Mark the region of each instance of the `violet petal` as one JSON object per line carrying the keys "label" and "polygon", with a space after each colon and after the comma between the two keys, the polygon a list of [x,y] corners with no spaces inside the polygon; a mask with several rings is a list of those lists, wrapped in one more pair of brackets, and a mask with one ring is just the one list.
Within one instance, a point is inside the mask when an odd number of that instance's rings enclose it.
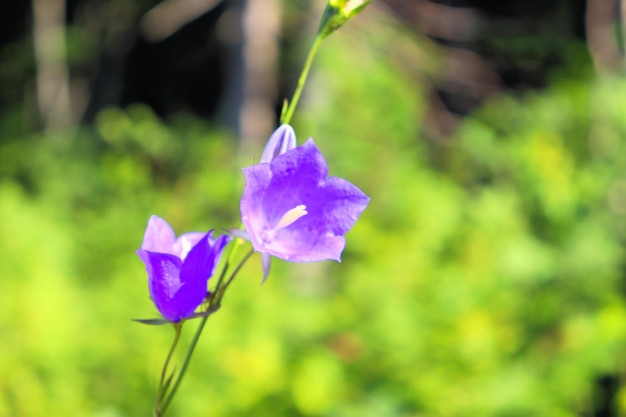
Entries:
{"label": "violet petal", "polygon": [[136,252],[144,262],[148,275],[148,284],[150,296],[157,309],[166,320],[173,322],[177,322],[184,318],[184,314],[179,307],[173,300],[176,295],[183,287],[180,277],[181,260],[172,255],[147,251],[140,249]]}
{"label": "violet petal", "polygon": [[178,254],[173,253],[173,248],[176,238],[174,231],[166,221],[158,216],[152,215],[149,220],[146,228],[141,248],[147,251],[177,255]]}
{"label": "violet petal", "polygon": [[189,232],[191,233],[186,233],[178,237],[175,242],[174,245],[173,253],[181,259],[184,260],[189,252],[206,234],[199,232]]}

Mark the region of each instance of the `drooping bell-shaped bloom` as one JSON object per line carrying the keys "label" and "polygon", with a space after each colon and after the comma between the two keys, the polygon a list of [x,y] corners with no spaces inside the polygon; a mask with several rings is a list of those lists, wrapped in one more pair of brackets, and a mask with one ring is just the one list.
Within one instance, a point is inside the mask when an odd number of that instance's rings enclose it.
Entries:
{"label": "drooping bell-shaped bloom", "polygon": [[327,163],[311,138],[305,144],[288,151],[276,157],[269,163],[262,163],[243,169],[246,180],[246,184],[240,204],[243,224],[256,251],[294,262],[320,261],[328,259],[340,261],[341,254],[345,246],[344,236],[356,221],[369,202],[369,198],[358,188],[346,180],[335,177],[328,177]]}
{"label": "drooping bell-shaped bloom", "polygon": [[273,132],[268,141],[261,157],[260,163],[270,163],[278,156],[296,147],[296,136],[292,127],[287,124],[283,124]]}
{"label": "drooping bell-shaped bloom", "polygon": [[170,322],[176,322],[191,317],[206,297],[208,280],[213,274],[224,247],[231,238],[227,236],[222,236],[217,239],[213,239],[211,230],[207,234],[194,232],[183,234],[177,238],[171,226],[163,219],[153,215],[148,222],[141,248],[136,251],[138,255],[144,263],[147,271],[150,297],[163,317]]}

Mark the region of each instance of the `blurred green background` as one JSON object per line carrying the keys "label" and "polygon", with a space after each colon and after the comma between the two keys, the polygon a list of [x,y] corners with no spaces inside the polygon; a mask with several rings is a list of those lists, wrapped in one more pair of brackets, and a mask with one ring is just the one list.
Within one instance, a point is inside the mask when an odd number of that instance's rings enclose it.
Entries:
{"label": "blurred green background", "polygon": [[[626,314],[624,249],[626,226],[626,80],[601,65],[583,38],[569,37],[559,47],[533,39],[491,37],[493,43],[524,59],[530,49],[535,64],[551,51],[559,53],[560,63],[534,88],[513,88],[504,84],[465,112],[453,112],[456,123],[432,128],[433,86],[445,76],[445,47],[391,14],[395,2],[375,4],[324,42],[294,121],[300,144],[311,135],[328,160],[331,174],[349,179],[372,197],[371,203],[348,237],[342,263],[289,264],[275,260],[270,278],[262,287],[260,261],[255,256],[232,286],[219,313],[211,317],[188,374],[170,410],[172,416],[505,416],[620,416],[626,414]],[[150,416],[160,369],[174,332],[168,327],[143,326],[129,319],[154,317],[156,312],[148,297],[144,267],[135,254],[150,214],[165,217],[178,232],[237,226],[243,180],[240,168],[258,160],[267,132],[260,128],[248,145],[226,116],[209,116],[179,107],[165,115],[145,102],[104,103],[93,115],[56,128],[37,111],[34,85],[41,59],[34,56],[29,32],[5,42],[0,63],[0,254],[0,416]],[[284,95],[289,95],[324,2],[310,10],[298,1],[281,6],[284,31],[280,65],[288,74]],[[69,74],[98,55],[80,42],[107,51],[77,23],[67,26]],[[103,8],[131,16],[158,2],[133,2],[130,12],[115,2]],[[186,326],[182,339],[189,342],[195,324]],[[308,22],[295,32],[296,21]]]}

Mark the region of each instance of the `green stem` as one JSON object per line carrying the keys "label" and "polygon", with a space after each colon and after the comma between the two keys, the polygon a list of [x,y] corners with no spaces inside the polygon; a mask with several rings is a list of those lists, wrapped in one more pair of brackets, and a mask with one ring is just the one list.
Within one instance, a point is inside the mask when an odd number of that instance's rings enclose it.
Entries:
{"label": "green stem", "polygon": [[302,93],[303,88],[305,84],[314,58],[317,53],[322,41],[324,37],[318,33],[314,40],[314,41],[308,54],[291,101],[289,103],[287,108],[281,116],[280,124],[289,124]]}
{"label": "green stem", "polygon": [[232,273],[229,278],[220,290],[216,297],[218,301],[216,304],[219,305],[225,293],[225,292],[236,276],[247,260],[254,254],[254,250],[252,248],[242,259]]}
{"label": "green stem", "polygon": [[[156,414],[160,416],[164,415],[172,400],[175,395],[188,367],[192,356],[209,316],[203,316],[190,344],[179,373],[160,410],[161,414]],[[222,285],[231,260],[239,245],[237,243],[231,248],[231,252],[225,263],[217,283],[214,295],[209,303],[208,310],[218,306],[222,299],[226,290],[244,264],[250,257],[253,253],[253,249],[241,260],[230,276],[226,283]]]}
{"label": "green stem", "polygon": [[161,402],[165,393],[165,383],[167,372],[171,359],[180,339],[181,331],[183,322],[174,324],[175,334],[173,341],[163,366],[161,374],[157,396],[157,400],[155,406],[155,416],[161,416],[164,411],[161,405]]}
{"label": "green stem", "polygon": [[207,320],[209,316],[204,316],[201,320],[200,324],[193,338],[184,360],[180,371],[172,387],[161,408],[161,412],[160,416],[164,415],[177,391],[178,388],[185,374],[193,352]]}

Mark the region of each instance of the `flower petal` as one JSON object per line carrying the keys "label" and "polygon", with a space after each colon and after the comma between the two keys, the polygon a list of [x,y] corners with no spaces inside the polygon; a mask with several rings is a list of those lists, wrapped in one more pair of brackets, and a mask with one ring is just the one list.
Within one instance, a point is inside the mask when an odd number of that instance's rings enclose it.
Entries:
{"label": "flower petal", "polygon": [[256,233],[266,227],[267,221],[266,217],[262,208],[263,197],[271,179],[271,172],[269,164],[259,164],[243,169],[246,183],[240,204],[240,208],[242,217],[242,222],[256,250],[260,245],[259,238]]}
{"label": "flower petal", "polygon": [[186,233],[178,237],[174,245],[174,254],[182,260],[184,260],[189,252],[206,234],[199,232],[189,232],[191,233]]}
{"label": "flower petal", "polygon": [[[319,185],[318,191],[316,193],[316,200],[322,203],[317,206],[309,202],[309,211],[312,215],[303,218],[300,223],[300,227],[311,227],[314,222],[325,224],[329,227],[328,232],[337,235],[344,235],[352,228],[359,217],[368,205],[370,198],[366,195],[357,187],[348,181],[344,179],[336,177],[329,177]],[[319,208],[320,212],[316,212]]]}
{"label": "flower petal", "polygon": [[141,247],[143,250],[147,251],[177,255],[175,252],[174,245],[176,238],[174,231],[168,223],[163,219],[155,215],[152,215],[148,222]]}
{"label": "flower petal", "polygon": [[366,207],[370,199],[358,188],[346,180],[335,177],[331,177],[307,191],[312,197],[303,199],[302,203],[306,205],[308,213],[286,228],[277,231],[275,240],[267,247],[274,253],[281,253],[283,258],[294,262],[317,261],[327,259],[340,261],[341,254],[345,246],[345,239],[343,235],[348,232]]}
{"label": "flower petal", "polygon": [[309,139],[305,144],[276,158],[271,165],[271,180],[266,189],[262,203],[267,221],[272,225],[276,225],[286,212],[301,204],[305,204],[303,200],[310,200],[313,196],[310,192],[317,184],[327,176],[328,170],[326,162],[313,141]]}
{"label": "flower petal", "polygon": [[208,280],[213,274],[224,247],[230,240],[229,236],[224,235],[213,242],[212,235],[213,231],[211,230],[192,248],[182,265],[181,270],[181,281],[187,283],[199,281],[203,281],[203,298],[206,293],[206,284]]}
{"label": "flower petal", "polygon": [[180,274],[181,260],[172,255],[152,252],[140,249],[136,251],[144,263],[148,274],[148,284],[150,296],[157,309],[166,320],[173,322],[177,322],[185,317],[174,300],[174,298],[184,285],[180,279]]}
{"label": "flower petal", "polygon": [[199,305],[203,302],[207,293],[207,283],[209,279],[213,274],[224,247],[231,239],[227,236],[222,236],[213,242],[211,238],[213,231],[209,231],[189,252],[181,267],[180,274],[180,280],[184,285],[178,293],[174,296],[174,301],[185,318],[191,316]]}

